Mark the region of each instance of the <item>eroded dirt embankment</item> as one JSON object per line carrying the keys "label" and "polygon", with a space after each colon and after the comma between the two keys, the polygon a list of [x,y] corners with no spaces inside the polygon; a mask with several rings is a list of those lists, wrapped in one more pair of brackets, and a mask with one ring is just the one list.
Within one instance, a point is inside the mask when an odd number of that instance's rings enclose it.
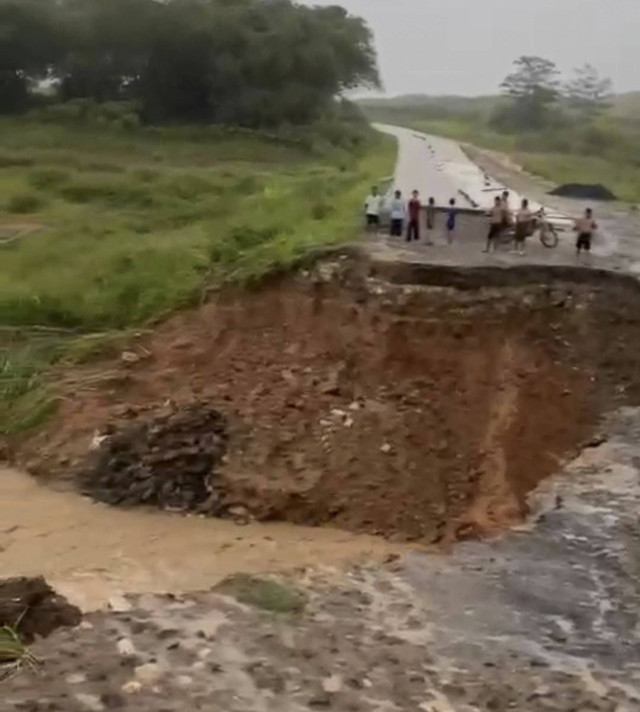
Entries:
{"label": "eroded dirt embankment", "polygon": [[311,269],[277,280],[252,293],[226,294],[197,311],[176,315],[150,336],[131,346],[140,359],[91,366],[63,379],[61,408],[52,426],[23,446],[21,457],[32,472],[64,481],[82,466],[94,434],[120,429],[134,419],[148,418],[194,400],[204,401],[225,414],[229,425],[228,453],[218,481],[227,511],[237,513],[239,508],[256,518],[335,527],[405,539],[439,542],[488,533],[522,519],[526,494],[591,437],[600,414],[619,398],[635,400],[640,393],[640,320],[636,283],[569,270],[566,275],[545,270],[524,272],[497,270],[483,275],[416,266],[376,266],[360,259],[344,258],[321,262]]}

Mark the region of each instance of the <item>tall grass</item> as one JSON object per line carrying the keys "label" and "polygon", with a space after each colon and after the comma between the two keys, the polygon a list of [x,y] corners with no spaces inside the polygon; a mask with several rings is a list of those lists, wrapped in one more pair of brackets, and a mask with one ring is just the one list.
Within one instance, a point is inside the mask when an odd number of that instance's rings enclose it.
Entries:
{"label": "tall grass", "polygon": [[24,667],[36,667],[38,662],[35,657],[21,641],[16,631],[7,625],[0,627],[0,682],[7,679],[17,673]]}
{"label": "tall grass", "polygon": [[[138,140],[135,135],[94,133],[28,123],[1,134],[0,154],[6,168],[0,173],[0,227],[18,220],[10,206],[23,205],[19,220],[43,228],[0,248],[0,324],[13,329],[0,334],[0,431],[11,431],[39,421],[51,408],[51,394],[43,395],[43,372],[76,337],[64,336],[51,340],[15,339],[27,327],[70,329],[77,334],[133,327],[177,308],[197,303],[206,284],[255,279],[270,269],[290,264],[311,247],[338,243],[357,235],[362,197],[371,182],[392,171],[395,149],[392,143],[373,137],[365,150],[355,153],[332,149],[316,155],[294,143],[243,135],[222,136],[173,132],[141,132]],[[37,391],[38,403],[29,402]]]}

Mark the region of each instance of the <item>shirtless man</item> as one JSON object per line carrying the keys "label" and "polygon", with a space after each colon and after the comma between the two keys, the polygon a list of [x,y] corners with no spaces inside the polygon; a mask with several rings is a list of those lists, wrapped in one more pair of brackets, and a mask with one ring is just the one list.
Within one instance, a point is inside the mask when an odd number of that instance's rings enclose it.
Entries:
{"label": "shirtless man", "polygon": [[529,235],[531,231],[533,216],[529,208],[529,201],[525,198],[522,202],[521,207],[516,216],[515,241],[516,251],[521,255],[525,254],[526,239]]}
{"label": "shirtless man", "polygon": [[588,208],[585,212],[584,216],[576,221],[574,229],[578,234],[576,245],[576,253],[578,260],[580,256],[583,249],[589,254],[591,249],[593,233],[599,227],[594,219],[592,209]]}
{"label": "shirtless man", "polygon": [[504,228],[503,222],[504,220],[504,215],[502,201],[500,197],[496,195],[493,208],[489,212],[490,223],[486,247],[483,251],[485,253],[495,250],[496,244],[496,239],[500,234]]}
{"label": "shirtless man", "polygon": [[510,195],[509,191],[505,190],[502,194],[501,202],[503,214],[503,225],[505,229],[511,226],[513,222],[513,216],[511,211],[510,202]]}

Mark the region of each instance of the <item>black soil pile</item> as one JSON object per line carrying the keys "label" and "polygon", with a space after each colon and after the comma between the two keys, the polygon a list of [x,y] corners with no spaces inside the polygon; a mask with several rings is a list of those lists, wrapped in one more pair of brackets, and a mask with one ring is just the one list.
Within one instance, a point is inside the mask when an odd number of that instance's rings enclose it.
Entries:
{"label": "black soil pile", "polygon": [[36,636],[46,637],[61,627],[75,627],[81,622],[82,616],[79,609],[72,605],[63,597],[55,593],[41,576],[37,578],[12,578],[0,582],[0,627],[8,626],[16,630],[23,642],[30,644]]}
{"label": "black soil pile", "polygon": [[607,188],[600,184],[589,184],[570,183],[561,185],[549,192],[550,195],[587,200],[608,201],[616,200],[616,196]]}
{"label": "black soil pile", "polygon": [[227,433],[225,416],[203,404],[192,404],[170,413],[129,423],[106,438],[91,456],[79,476],[82,491],[95,499],[113,505],[129,506],[146,505],[177,511],[211,511],[214,507],[212,501],[215,497],[214,485],[216,474],[227,449]]}

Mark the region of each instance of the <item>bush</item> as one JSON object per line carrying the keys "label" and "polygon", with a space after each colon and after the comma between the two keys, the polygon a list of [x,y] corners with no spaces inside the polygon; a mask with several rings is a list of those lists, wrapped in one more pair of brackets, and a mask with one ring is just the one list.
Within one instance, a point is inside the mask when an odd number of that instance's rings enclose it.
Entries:
{"label": "bush", "polygon": [[24,193],[13,196],[9,201],[7,207],[8,212],[18,214],[25,214],[34,213],[44,206],[45,201],[42,197],[35,193]]}
{"label": "bush", "polygon": [[15,154],[0,152],[0,168],[27,167],[33,165],[34,161],[32,158],[20,156]]}
{"label": "bush", "polygon": [[60,193],[63,197],[71,202],[79,203],[100,202],[105,203],[113,207],[126,207],[149,208],[154,204],[154,197],[147,185],[136,184],[122,180],[99,178],[88,178],[82,181],[78,181],[62,187]]}
{"label": "bush", "polygon": [[53,187],[68,181],[70,177],[69,173],[61,169],[47,168],[48,169],[33,170],[28,175],[28,182],[34,187],[38,189],[45,189]]}

